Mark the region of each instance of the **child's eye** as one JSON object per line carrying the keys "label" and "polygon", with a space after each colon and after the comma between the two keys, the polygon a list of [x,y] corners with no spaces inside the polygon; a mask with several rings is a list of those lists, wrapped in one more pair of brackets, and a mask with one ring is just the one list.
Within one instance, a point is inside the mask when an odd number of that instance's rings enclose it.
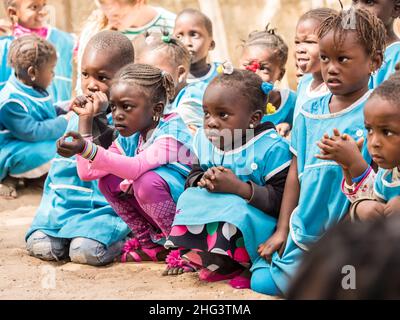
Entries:
{"label": "child's eye", "polygon": [[206,111],[204,111],[204,117],[207,118],[210,116],[210,113]]}
{"label": "child's eye", "polygon": [[348,61],[349,59],[346,57],[339,57],[339,59],[338,59],[340,63],[344,63]]}
{"label": "child's eye", "polygon": [[326,56],[322,55],[321,54],[320,59],[322,62],[327,62],[328,60],[328,58]]}
{"label": "child's eye", "polygon": [[107,78],[109,77],[103,76],[99,76],[99,80],[102,82],[104,82],[110,79]]}
{"label": "child's eye", "polygon": [[126,104],[124,106],[123,104],[123,108],[125,111],[129,111],[134,108],[134,106]]}
{"label": "child's eye", "polygon": [[226,113],[220,113],[220,118],[225,120],[226,119],[228,118],[228,114]]}
{"label": "child's eye", "polygon": [[88,77],[88,73],[84,72],[81,73],[81,74],[83,78],[87,79]]}
{"label": "child's eye", "polygon": [[192,37],[197,37],[200,35],[196,32],[191,32],[190,35]]}
{"label": "child's eye", "polygon": [[394,134],[390,131],[385,129],[386,130],[383,130],[384,135],[387,136],[391,136]]}
{"label": "child's eye", "polygon": [[116,109],[116,105],[112,103],[111,102],[109,106],[111,111],[114,112]]}
{"label": "child's eye", "polygon": [[372,128],[366,127],[367,134],[370,135],[373,133],[373,132]]}
{"label": "child's eye", "polygon": [[180,40],[183,36],[181,35],[183,34],[178,34],[177,33],[176,38]]}

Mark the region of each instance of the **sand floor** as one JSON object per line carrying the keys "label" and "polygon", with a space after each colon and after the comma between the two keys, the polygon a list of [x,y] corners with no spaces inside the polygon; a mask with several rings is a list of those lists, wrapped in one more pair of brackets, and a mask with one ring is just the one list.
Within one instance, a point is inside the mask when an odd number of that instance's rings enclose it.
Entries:
{"label": "sand floor", "polygon": [[25,250],[24,236],[32,220],[41,197],[41,189],[21,190],[19,199],[11,201],[0,199],[0,299],[17,299],[28,300],[32,299],[45,300],[61,299],[72,300],[104,299],[143,300],[168,300],[172,299],[187,300],[217,300],[232,299],[236,300],[261,299],[269,300],[273,298],[256,294],[249,290],[235,290],[225,283],[210,284],[200,282],[195,274],[188,274],[177,277],[162,277],[161,274],[164,269],[165,265],[152,263],[138,264],[124,264],[116,263],[110,266],[100,268],[62,262],[56,263],[45,262],[28,256]]}

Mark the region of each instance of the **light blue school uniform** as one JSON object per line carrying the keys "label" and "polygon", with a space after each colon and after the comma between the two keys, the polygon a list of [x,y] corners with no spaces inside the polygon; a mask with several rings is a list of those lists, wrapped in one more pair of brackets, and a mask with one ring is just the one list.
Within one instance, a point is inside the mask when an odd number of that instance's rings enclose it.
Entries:
{"label": "light blue school uniform", "polygon": [[9,36],[2,36],[4,37],[0,37],[0,63],[1,61],[0,70],[0,90],[3,89],[12,73],[11,69],[8,66],[8,54],[10,46],[13,40],[13,37]]}
{"label": "light blue school uniform", "polygon": [[312,92],[311,89],[311,85],[313,81],[313,77],[312,74],[305,74],[300,80],[297,90],[297,96],[294,113],[293,121],[294,123],[302,108],[307,102],[314,99],[318,99],[330,93],[329,90],[323,91]]}
{"label": "light blue school uniform", "polygon": [[[336,162],[319,160],[314,156],[321,153],[316,143],[326,132],[331,133],[335,127],[342,133],[346,133],[356,140],[366,136],[363,111],[365,103],[370,94],[370,91],[351,106],[340,112],[332,114],[329,109],[329,104],[332,94],[323,97],[318,100],[311,101],[304,106],[297,119],[292,133],[291,148],[293,154],[297,156],[298,174],[300,185],[300,195],[298,207],[293,211],[290,220],[290,230],[285,251],[280,258],[277,252],[273,255],[271,266],[264,258],[259,258],[253,267],[252,289],[265,294],[277,294],[269,291],[275,285],[283,294],[287,291],[290,280],[296,272],[304,251],[308,250],[309,246],[319,240],[321,236],[331,227],[339,222],[347,213],[350,203],[341,191],[342,169]],[[364,144],[363,155],[366,161],[370,164],[371,158]]]}
{"label": "light blue school uniform", "polygon": [[[56,28],[50,27],[48,30],[48,34],[46,40],[53,44],[56,49],[58,60],[55,69],[54,68],[55,75],[52,83],[47,90],[52,97],[55,104],[59,104],[66,101],[70,100],[72,95],[73,58],[73,54],[75,41],[73,36],[71,34],[61,31]],[[13,72],[11,67],[6,63],[10,45],[15,38],[13,37],[6,37],[3,39],[0,38],[0,54],[2,58],[2,62],[0,74],[0,89],[2,83],[5,83]]]}
{"label": "light blue school uniform", "polygon": [[271,122],[276,125],[283,123],[289,123],[292,127],[293,123],[293,116],[297,98],[297,93],[289,89],[280,89],[279,91],[281,95],[281,104],[277,111],[273,114],[265,115],[262,120],[262,123]]}
{"label": "light blue school uniform", "polygon": [[198,88],[204,93],[207,87],[214,78],[218,76],[218,72],[217,69],[220,65],[221,64],[215,62],[210,64],[211,67],[208,73],[202,77],[197,78],[187,79],[187,83],[190,84],[198,84]]}
{"label": "light blue school uniform", "polygon": [[393,180],[393,171],[389,170],[379,169],[375,182],[374,189],[376,195],[381,199],[386,202],[388,202],[394,198],[400,196],[400,180]]}
{"label": "light blue school uniform", "polygon": [[[26,239],[35,231],[40,230],[52,237],[67,239],[72,239],[81,237],[95,240],[103,244],[107,247],[115,243],[124,239],[129,234],[130,230],[123,220],[117,215],[100,192],[97,181],[82,181],[78,176],[76,157],[66,158],[57,155],[53,162],[44,186],[44,190],[41,202],[29,231],[27,232]],[[79,118],[75,114],[71,119],[66,132],[74,131],[78,131]]]}
{"label": "light blue school uniform", "polygon": [[[255,261],[258,255],[257,250],[258,245],[265,241],[274,232],[276,225],[276,219],[249,204],[247,201],[236,195],[223,193],[219,194],[210,193],[206,189],[198,188],[188,188],[180,198],[177,204],[177,214],[174,221],[174,226],[181,225],[191,226],[207,224],[217,222],[227,222],[237,227],[243,234],[246,248],[252,261]],[[269,179],[289,166],[292,158],[288,143],[278,135],[274,129],[267,130],[248,141],[246,144],[231,151],[224,152],[217,148],[208,140],[203,129],[199,129],[194,138],[193,148],[203,170],[218,166],[222,166],[233,171],[238,178],[244,182],[252,181],[258,185],[265,186]]]}
{"label": "light blue school uniform", "polygon": [[[191,150],[192,141],[192,137],[186,126],[178,114],[170,114],[163,117],[151,136],[140,148],[144,150],[160,139],[165,138],[172,138],[184,145],[187,149]],[[191,170],[190,166],[176,162],[174,163],[170,163],[153,170],[156,173],[167,183],[170,189],[171,195],[175,203],[179,200],[178,199],[184,190],[185,181]],[[140,143],[140,132],[128,137],[119,136],[116,142],[117,145],[122,154],[129,157],[135,157],[138,151],[138,147]]]}
{"label": "light blue school uniform", "polygon": [[41,166],[51,161],[56,156],[56,140],[63,135],[67,126],[67,120],[62,117],[57,117],[55,108],[50,95],[46,91],[40,92],[22,83],[13,74],[6,85],[0,92],[0,181],[8,175],[19,175],[28,172]]}
{"label": "light blue school uniform", "polygon": [[382,65],[375,75],[372,76],[369,85],[370,89],[374,89],[378,87],[381,83],[388,79],[395,71],[395,67],[398,62],[400,62],[400,41],[397,41],[388,46],[385,51],[384,56],[384,60]]}

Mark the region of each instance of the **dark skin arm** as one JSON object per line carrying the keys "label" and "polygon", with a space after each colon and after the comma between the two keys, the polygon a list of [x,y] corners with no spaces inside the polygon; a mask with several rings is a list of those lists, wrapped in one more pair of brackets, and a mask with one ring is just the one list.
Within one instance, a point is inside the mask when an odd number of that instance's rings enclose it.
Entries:
{"label": "dark skin arm", "polygon": [[289,223],[291,214],[298,205],[300,193],[300,186],[298,178],[297,156],[294,156],[291,164],[285,186],[279,218],[276,231],[267,241],[259,246],[258,253],[269,262],[271,262],[273,253],[277,251],[281,257],[284,252],[289,231]]}

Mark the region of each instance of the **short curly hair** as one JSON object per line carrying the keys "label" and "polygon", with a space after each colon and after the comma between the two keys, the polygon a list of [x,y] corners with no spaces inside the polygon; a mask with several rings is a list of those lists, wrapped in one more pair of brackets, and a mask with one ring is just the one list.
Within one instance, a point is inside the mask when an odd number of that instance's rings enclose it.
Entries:
{"label": "short curly hair", "polygon": [[50,61],[51,58],[57,58],[56,48],[49,42],[42,38],[36,35],[25,35],[14,40],[11,44],[8,56],[8,64],[14,69],[17,77],[20,77],[26,75],[30,67],[39,68]]}

